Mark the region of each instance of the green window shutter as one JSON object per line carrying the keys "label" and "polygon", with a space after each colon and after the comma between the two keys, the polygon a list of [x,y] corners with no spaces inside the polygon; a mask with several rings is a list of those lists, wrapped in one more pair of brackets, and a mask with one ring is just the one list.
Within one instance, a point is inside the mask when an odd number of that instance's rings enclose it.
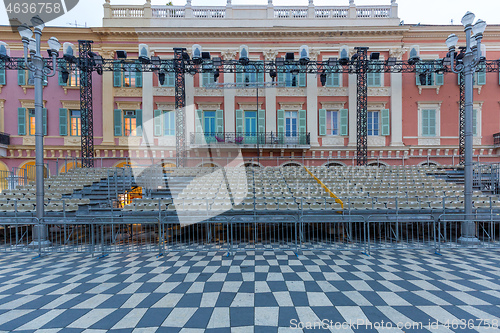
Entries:
{"label": "green window shutter", "polygon": [[320,109],[319,112],[319,135],[322,136],[326,135],[326,110],[324,109]]}
{"label": "green window shutter", "polygon": [[196,132],[199,133],[203,133],[203,114],[202,110],[196,110],[197,119],[196,120]]}
{"label": "green window shutter", "polygon": [[161,127],[162,119],[162,110],[157,110],[159,109],[155,110],[154,111],[154,136],[162,136],[162,125]]}
{"label": "green window shutter", "polygon": [[235,112],[236,119],[235,117],[236,125],[236,131],[238,134],[236,135],[242,135],[243,131],[243,110],[239,109],[238,108]]}
{"label": "green window shutter", "polygon": [[201,73],[201,87],[205,87],[212,82],[210,80],[211,74],[212,73]]}
{"label": "green window shutter", "polygon": [[67,127],[68,129],[68,109],[64,108],[60,108],[59,111],[59,135],[63,136],[67,136],[68,134]]}
{"label": "green window shutter", "polygon": [[219,134],[223,134],[224,132],[224,119],[223,110],[216,110],[216,132]]}
{"label": "green window shutter", "polygon": [[61,86],[65,86],[68,84],[64,82],[62,78],[62,68],[66,68],[66,61],[63,59],[59,59],[58,62],[58,68],[59,66],[58,75],[58,84]]}
{"label": "green window shutter", "polygon": [[382,109],[381,112],[381,134],[382,136],[386,136],[390,135],[390,114],[388,109]]}
{"label": "green window shutter", "polygon": [[429,135],[429,118],[428,111],[430,110],[422,110],[422,135],[427,136]]}
{"label": "green window shutter", "polygon": [[444,74],[442,73],[435,73],[435,84],[438,85],[443,85],[444,83]]}
{"label": "green window shutter", "polygon": [[19,61],[18,78],[18,85],[26,85],[26,71],[24,68],[24,61],[20,62]]}
{"label": "green window shutter", "polygon": [[277,79],[278,83],[280,83],[284,84],[285,82],[285,73],[281,72],[278,72],[277,75]]}
{"label": "green window shutter", "polygon": [[298,127],[299,133],[305,133],[307,132],[306,121],[306,110],[299,110],[298,115],[299,117],[298,121],[299,125]]}
{"label": "green window shutter", "polygon": [[245,73],[242,73],[243,67],[240,65],[236,65],[236,83],[239,84],[240,84],[244,83]]}
{"label": "green window shutter", "polygon": [[6,83],[6,74],[5,65],[5,61],[2,61],[1,64],[2,68],[0,68],[0,85],[5,85]]}
{"label": "green window shutter", "polygon": [[46,136],[47,134],[47,110],[48,109],[44,108],[42,110],[42,114],[43,130],[43,135]]}
{"label": "green window shutter", "polygon": [[[136,71],[135,74],[135,84],[137,88],[141,88],[143,84],[142,82],[143,80],[143,75],[142,71]],[[138,70],[142,70],[141,66],[140,64],[136,64],[136,69]]]}
{"label": "green window shutter", "polygon": [[429,110],[429,135],[435,136],[436,134],[436,125],[435,110]]}
{"label": "green window shutter", "polygon": [[277,128],[278,134],[283,134],[285,131],[284,117],[285,111],[282,109],[278,110],[277,111]]}
{"label": "green window shutter", "polygon": [[120,109],[115,109],[114,112],[114,135],[117,136],[122,136],[122,110]]}
{"label": "green window shutter", "polygon": [[419,74],[422,72],[422,65],[420,64],[416,64],[416,71],[415,75],[416,83],[417,86],[421,85],[420,80]]}
{"label": "green window shutter", "polygon": [[[258,129],[259,133],[266,133],[265,132],[265,121],[266,123],[265,114],[265,110],[259,109],[258,112],[258,120],[259,124]],[[263,135],[265,134],[261,134]]]}
{"label": "green window shutter", "polygon": [[[120,63],[116,62],[113,65],[113,70],[114,68],[113,75],[113,83],[114,87],[121,87],[121,83],[122,75]],[[120,131],[121,133],[121,130]]]}
{"label": "green window shutter", "polygon": [[480,71],[476,73],[477,77],[477,85],[485,85],[486,83],[486,72],[484,71]]}
{"label": "green window shutter", "polygon": [[477,109],[473,109],[473,135],[476,136],[477,134]]}
{"label": "green window shutter", "polygon": [[142,113],[142,109],[137,109],[136,112],[136,132],[137,136],[142,136],[143,128]]}
{"label": "green window shutter", "polygon": [[340,112],[340,135],[343,136],[347,136],[348,134],[348,109],[341,109]]}
{"label": "green window shutter", "polygon": [[265,82],[265,73],[263,71],[259,71],[257,76],[258,76],[257,78],[258,82],[262,82],[261,83]]}
{"label": "green window shutter", "polygon": [[166,73],[166,77],[165,82],[167,87],[174,87],[175,85],[175,73],[169,72],[170,73]]}
{"label": "green window shutter", "polygon": [[330,87],[334,87],[334,83],[335,79],[334,80],[335,73],[330,73],[328,74],[327,75],[327,79],[325,85],[325,86]]}
{"label": "green window shutter", "polygon": [[302,73],[302,72],[298,74],[298,81],[299,81],[298,83],[299,87],[306,87],[307,77],[306,73]]}
{"label": "green window shutter", "polygon": [[26,108],[18,108],[18,135],[26,135]]}
{"label": "green window shutter", "polygon": [[58,71],[58,84],[61,86],[65,86],[68,84],[64,82],[62,76],[62,72],[60,71]]}

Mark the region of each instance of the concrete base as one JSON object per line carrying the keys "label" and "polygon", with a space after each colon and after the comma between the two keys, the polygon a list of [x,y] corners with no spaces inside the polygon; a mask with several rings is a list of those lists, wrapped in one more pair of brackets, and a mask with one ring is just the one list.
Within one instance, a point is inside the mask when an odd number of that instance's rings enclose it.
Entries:
{"label": "concrete base", "polygon": [[476,245],[480,243],[479,239],[475,237],[465,237],[463,236],[459,238],[458,241],[460,244],[469,245]]}

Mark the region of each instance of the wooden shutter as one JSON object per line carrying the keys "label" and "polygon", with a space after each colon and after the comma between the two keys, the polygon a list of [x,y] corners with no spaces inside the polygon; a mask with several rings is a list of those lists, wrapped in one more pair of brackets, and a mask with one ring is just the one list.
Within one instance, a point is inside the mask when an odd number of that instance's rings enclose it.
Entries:
{"label": "wooden shutter", "polygon": [[117,136],[122,136],[122,110],[120,109],[115,109],[114,112],[114,135]]}
{"label": "wooden shutter", "polygon": [[382,109],[381,112],[381,134],[382,136],[386,136],[390,135],[390,113],[388,109]]}
{"label": "wooden shutter", "polygon": [[435,136],[436,134],[436,119],[435,110],[429,110],[429,135]]}
{"label": "wooden shutter", "polygon": [[138,136],[142,136],[142,132],[143,130],[142,125],[143,127],[142,116],[142,109],[137,109],[136,111],[135,109],[136,115],[136,135]]}
{"label": "wooden shutter", "polygon": [[18,108],[18,135],[26,135],[26,108]]}
{"label": "wooden shutter", "polygon": [[298,85],[300,87],[306,87],[307,77],[306,73],[302,73],[302,72],[298,74],[298,82],[299,80]]}
{"label": "wooden shutter", "polygon": [[154,136],[162,136],[162,110],[157,110],[154,110]]}
{"label": "wooden shutter", "polygon": [[473,135],[476,136],[477,134],[477,109],[473,109],[473,123],[472,121],[473,127]]}
{"label": "wooden shutter", "polygon": [[59,111],[59,135],[63,136],[67,136],[68,134],[68,109],[64,108],[60,108]]}
{"label": "wooden shutter", "polygon": [[341,136],[347,136],[348,134],[348,109],[341,109],[340,112],[340,127],[339,125],[340,130],[340,132],[339,130]]}
{"label": "wooden shutter", "polygon": [[6,83],[6,71],[4,65],[5,67],[5,61],[1,61],[2,63],[2,68],[0,68],[0,85],[5,85]]}
{"label": "wooden shutter", "polygon": [[114,68],[113,75],[113,83],[114,87],[121,87],[121,83],[122,75],[120,63],[116,62],[113,65],[113,70]]}
{"label": "wooden shutter", "polygon": [[24,65],[24,61],[20,61],[22,62],[19,62],[18,76],[18,85],[26,85],[26,71]]}
{"label": "wooden shutter", "polygon": [[166,73],[166,78],[165,82],[167,87],[175,87],[175,73],[169,72],[170,73]]}
{"label": "wooden shutter", "polygon": [[265,110],[259,109],[258,112],[258,121],[259,123],[258,130],[261,135],[266,135],[261,133],[266,133],[265,132],[265,125],[266,119],[265,114]]}
{"label": "wooden shutter", "polygon": [[283,134],[285,131],[285,119],[284,121],[285,115],[285,111],[282,109],[278,110],[277,111],[277,128],[278,134]]}
{"label": "wooden shutter", "polygon": [[479,85],[485,85],[486,83],[486,72],[482,70],[477,72],[476,73],[477,77],[477,81],[476,84]]}
{"label": "wooden shutter", "polygon": [[43,135],[46,136],[47,134],[47,110],[46,108],[42,108],[42,115],[43,131]]}
{"label": "wooden shutter", "polygon": [[[138,88],[142,87],[143,83],[142,84],[143,79],[143,75],[142,71],[136,71],[135,74],[135,86]],[[135,70],[142,70],[140,64],[136,64],[135,68],[137,69]]]}
{"label": "wooden shutter", "polygon": [[203,111],[201,110],[196,110],[197,117],[196,124],[196,132],[199,133],[203,133]]}
{"label": "wooden shutter", "polygon": [[243,131],[243,110],[241,109],[237,109],[235,112],[235,117],[236,115],[235,121],[236,119],[236,132],[237,132],[236,136],[241,135],[242,135]]}
{"label": "wooden shutter", "polygon": [[222,135],[224,132],[224,119],[223,110],[216,110],[216,133]]}
{"label": "wooden shutter", "polygon": [[443,85],[444,83],[444,74],[442,73],[435,73],[435,85]]}
{"label": "wooden shutter", "polygon": [[[257,77],[257,81],[262,83],[265,82],[265,74],[261,69],[258,73]],[[264,63],[262,62],[258,62],[262,65]]]}
{"label": "wooden shutter", "polygon": [[236,82],[237,84],[241,84],[244,83],[245,73],[242,73],[243,68],[244,67],[240,65],[236,65]]}
{"label": "wooden shutter", "polygon": [[322,136],[326,135],[326,110],[324,109],[320,109],[319,112],[319,118],[318,116],[319,122],[319,135]]}

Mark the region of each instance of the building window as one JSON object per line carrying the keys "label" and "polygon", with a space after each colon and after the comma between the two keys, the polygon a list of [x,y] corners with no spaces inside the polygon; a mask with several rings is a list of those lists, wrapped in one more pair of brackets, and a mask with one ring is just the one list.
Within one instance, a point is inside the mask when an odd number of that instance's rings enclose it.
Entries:
{"label": "building window", "polygon": [[131,64],[125,64],[124,67],[125,67],[125,71],[123,73],[123,87],[135,87],[136,85],[135,69],[135,65]]}
{"label": "building window", "polygon": [[175,73],[171,72],[166,72],[165,75],[165,79],[163,85],[159,82],[158,83],[159,86],[162,87],[175,87]]}
{"label": "building window", "polygon": [[29,131],[28,132],[29,135],[34,136],[35,134],[35,110],[34,108],[30,108],[29,110],[28,108],[28,127]]}
{"label": "building window", "polygon": [[338,119],[339,113],[338,111],[327,111],[326,114],[327,118],[326,125],[326,134],[329,135],[338,135],[339,133],[339,126],[338,128],[339,123]]}
{"label": "building window", "polygon": [[164,111],[163,114],[163,126],[164,132],[162,133],[166,136],[174,136],[175,134],[175,111]]}
{"label": "building window", "polygon": [[367,75],[367,86],[370,87],[381,87],[383,84],[383,65],[382,62],[378,61],[370,61],[368,65],[369,69],[373,71],[382,71],[382,72],[368,72]]}
{"label": "building window", "polygon": [[138,88],[142,87],[142,79],[141,64],[123,64],[117,61],[113,65],[113,87],[127,87],[131,88],[135,87]]}
{"label": "building window", "polygon": [[124,135],[127,136],[136,136],[137,134],[136,129],[137,125],[136,116],[136,112],[133,110],[125,110],[124,113]]}
{"label": "building window", "polygon": [[[261,83],[265,81],[264,76],[264,72],[263,70],[257,71],[256,67],[252,65],[243,66],[239,65],[238,66],[236,76],[236,83],[242,83],[240,84],[249,83],[254,83],[258,82]],[[257,62],[260,63],[257,68],[261,69],[262,67],[262,63],[261,61]]]}
{"label": "building window", "polygon": [[202,66],[202,72],[199,77],[200,77],[200,86],[202,87],[206,87],[215,83],[219,81],[219,77],[215,77],[214,75],[215,73],[214,72],[213,65],[209,64],[205,64],[203,65]]}
{"label": "building window", "polygon": [[78,70],[76,70],[74,71],[69,73],[68,79],[67,86],[72,87],[79,87],[80,85],[80,75]]}
{"label": "building window", "polygon": [[367,114],[367,135],[372,136],[378,136],[379,134],[379,111],[368,111]]}
{"label": "building window", "polygon": [[286,111],[285,114],[285,129],[286,137],[293,137],[297,136],[297,130],[298,126],[297,121],[297,111]]}
{"label": "building window", "polygon": [[306,87],[306,72],[300,72],[299,66],[295,65],[287,65],[278,69],[277,78],[278,76],[278,83],[283,85],[287,87]]}
{"label": "building window", "polygon": [[434,61],[422,61],[417,64],[416,70],[416,84],[420,86],[439,86],[444,84],[444,78],[443,73],[435,72],[441,68],[435,68]]}
{"label": "building window", "polygon": [[70,136],[80,136],[81,134],[81,111],[79,110],[71,110],[69,111],[70,117]]}
{"label": "building window", "polygon": [[434,109],[422,109],[422,117],[421,121],[422,127],[422,136],[436,136],[436,110]]}

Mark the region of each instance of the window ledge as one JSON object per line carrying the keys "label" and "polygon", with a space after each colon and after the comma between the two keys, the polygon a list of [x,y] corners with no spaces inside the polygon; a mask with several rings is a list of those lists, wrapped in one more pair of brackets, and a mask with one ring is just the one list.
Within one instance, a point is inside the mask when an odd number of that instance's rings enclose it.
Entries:
{"label": "window ledge", "polygon": [[68,91],[69,90],[80,90],[80,86],[62,86],[64,90],[65,94],[66,96]]}
{"label": "window ledge", "polygon": [[439,92],[441,85],[418,85],[419,90],[419,94],[420,94],[422,93],[422,89],[436,89],[436,94],[439,94]]}

